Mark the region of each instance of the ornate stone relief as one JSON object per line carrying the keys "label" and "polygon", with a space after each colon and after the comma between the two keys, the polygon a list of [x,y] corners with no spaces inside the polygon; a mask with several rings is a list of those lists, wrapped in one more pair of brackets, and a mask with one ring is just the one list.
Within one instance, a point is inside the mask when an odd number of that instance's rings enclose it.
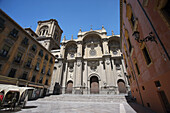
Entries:
{"label": "ornate stone relief", "polygon": [[95,61],[88,61],[88,66],[90,66],[91,70],[96,71],[97,66],[99,66],[99,62],[94,60]]}
{"label": "ornate stone relief", "polygon": [[77,65],[78,67],[81,66],[81,62],[77,62]]}
{"label": "ornate stone relief", "polygon": [[106,64],[109,65],[110,63],[110,59],[106,59]]}
{"label": "ornate stone relief", "polygon": [[89,52],[91,56],[95,56],[96,54],[96,50],[95,49],[91,49]]}
{"label": "ornate stone relief", "polygon": [[118,48],[111,48],[112,53],[115,55],[118,53]]}

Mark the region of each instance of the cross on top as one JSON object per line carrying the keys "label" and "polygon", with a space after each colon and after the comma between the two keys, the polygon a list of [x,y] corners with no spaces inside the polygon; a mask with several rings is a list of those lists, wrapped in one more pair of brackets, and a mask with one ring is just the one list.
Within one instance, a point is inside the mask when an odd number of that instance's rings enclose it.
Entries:
{"label": "cross on top", "polygon": [[92,24],[91,26],[90,24],[91,28],[90,30],[92,30]]}

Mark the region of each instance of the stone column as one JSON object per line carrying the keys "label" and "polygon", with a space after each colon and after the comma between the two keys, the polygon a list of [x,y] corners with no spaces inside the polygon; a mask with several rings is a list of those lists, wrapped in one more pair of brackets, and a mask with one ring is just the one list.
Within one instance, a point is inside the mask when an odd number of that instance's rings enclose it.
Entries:
{"label": "stone column", "polygon": [[82,77],[82,60],[81,59],[77,59],[76,71],[75,82],[75,94],[81,94],[82,93],[81,91],[82,83],[82,79],[81,81]]}
{"label": "stone column", "polygon": [[110,56],[105,56],[105,64],[106,74],[107,78],[106,76],[107,80],[107,85],[109,89],[108,90],[108,94],[114,93],[114,84],[113,79],[114,81],[113,74],[111,69],[111,65]]}
{"label": "stone column", "polygon": [[84,65],[85,63],[84,67],[83,80],[83,84],[82,84],[85,89],[84,88],[83,94],[87,94],[88,80],[87,82],[88,77],[87,66],[87,61],[84,61]]}
{"label": "stone column", "polygon": [[80,41],[78,42],[77,43],[77,54],[76,58],[77,60],[76,70],[75,81],[75,94],[82,94],[83,93],[81,87],[82,89],[82,42]]}
{"label": "stone column", "polygon": [[65,72],[63,72],[63,76],[62,89],[63,95],[65,93],[66,85],[66,81],[67,83],[66,79],[68,67],[68,62],[66,62],[65,65]]}
{"label": "stone column", "polygon": [[57,73],[57,77],[56,82],[58,82],[61,86],[62,81],[61,83],[62,79],[61,81],[63,68],[63,64],[62,60],[59,60],[59,63],[57,68],[58,68],[56,75]]}
{"label": "stone column", "polygon": [[116,66],[113,58],[112,62],[113,66],[113,75],[114,81],[115,93],[118,94],[119,94],[117,83],[117,73]]}

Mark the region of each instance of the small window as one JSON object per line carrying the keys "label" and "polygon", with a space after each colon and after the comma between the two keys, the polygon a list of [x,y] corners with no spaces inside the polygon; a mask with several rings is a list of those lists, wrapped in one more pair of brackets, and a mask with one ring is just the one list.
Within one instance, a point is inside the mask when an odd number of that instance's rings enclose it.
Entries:
{"label": "small window", "polygon": [[136,89],[136,92],[138,92],[138,89]]}
{"label": "small window", "polygon": [[135,63],[136,68],[138,75],[140,75],[140,71],[137,63]]}
{"label": "small window", "polygon": [[6,57],[10,49],[10,47],[6,45],[4,45],[2,49],[1,51],[0,49],[0,56],[5,57]]}
{"label": "small window", "polygon": [[150,107],[150,105],[151,104],[147,103],[147,107]]}
{"label": "small window", "polygon": [[165,6],[161,9],[161,11],[165,17],[168,21],[170,24],[170,0],[167,0],[167,2]]}
{"label": "small window", "polygon": [[0,64],[0,71],[2,67],[2,64]]}
{"label": "small window", "polygon": [[11,36],[15,38],[17,38],[18,32],[19,31],[14,28],[10,33],[10,37]]}
{"label": "small window", "polygon": [[12,68],[11,67],[10,73],[9,71],[8,77],[13,77],[14,78],[16,73],[16,69]]}
{"label": "small window", "polygon": [[58,67],[54,67],[55,71],[57,68]]}
{"label": "small window", "polygon": [[45,85],[48,85],[48,79],[46,79]]}
{"label": "small window", "polygon": [[142,89],[145,90],[145,88],[146,87],[142,86]]}
{"label": "small window", "polygon": [[42,48],[39,52],[39,56],[43,57],[43,51]]}
{"label": "small window", "polygon": [[25,37],[22,41],[21,43],[25,45],[28,45],[28,38]]}
{"label": "small window", "polygon": [[35,67],[35,70],[38,71],[39,71],[39,63],[38,61]]}
{"label": "small window", "polygon": [[35,82],[35,78],[36,78],[34,74],[31,80],[31,82]]}
{"label": "small window", "polygon": [[133,28],[135,24],[135,19],[133,14],[133,12],[130,20],[132,24]]}
{"label": "small window", "polygon": [[21,78],[22,79],[27,80],[27,78],[28,72],[24,72]]}
{"label": "small window", "polygon": [[147,64],[148,66],[151,62],[151,59],[147,50],[145,46],[142,50],[143,53]]}
{"label": "small window", "polygon": [[43,79],[43,77],[40,77],[39,83],[42,83]]}
{"label": "small window", "polygon": [[44,65],[41,71],[42,74],[45,74],[45,67]]}
{"label": "small window", "polygon": [[47,55],[46,53],[45,58],[48,62],[48,54]]}
{"label": "small window", "polygon": [[56,55],[54,56],[57,58],[60,56]]}
{"label": "small window", "polygon": [[157,87],[161,87],[160,81],[155,81],[156,88]]}
{"label": "small window", "polygon": [[45,30],[44,28],[42,35],[46,34],[45,33]]}
{"label": "small window", "polygon": [[22,53],[19,52],[15,58],[14,60],[16,63],[20,63],[22,57]]}
{"label": "small window", "polygon": [[53,58],[51,56],[50,63],[53,63]]}
{"label": "small window", "polygon": [[47,75],[51,76],[49,75],[51,75],[50,70],[50,68],[47,73]]}
{"label": "small window", "polygon": [[5,27],[4,26],[5,20],[0,17],[0,32],[4,30]]}
{"label": "small window", "polygon": [[129,51],[131,54],[132,47],[130,39],[128,37],[127,41],[129,46]]}
{"label": "small window", "polygon": [[32,46],[32,51],[36,51],[36,45],[34,43]]}
{"label": "small window", "polygon": [[32,60],[33,59],[29,58],[26,64],[27,67],[30,67]]}

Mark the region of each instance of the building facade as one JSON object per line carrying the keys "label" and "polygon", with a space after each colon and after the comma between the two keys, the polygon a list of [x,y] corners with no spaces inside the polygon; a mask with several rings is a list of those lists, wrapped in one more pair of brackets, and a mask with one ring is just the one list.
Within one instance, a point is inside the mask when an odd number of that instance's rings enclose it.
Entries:
{"label": "building facade", "polygon": [[152,109],[157,112],[161,113],[165,112],[166,113],[170,113],[170,82],[169,84],[170,76],[170,56],[169,58],[170,50],[170,43],[169,45],[170,37],[170,0],[120,0],[120,20],[121,18],[120,24],[121,46],[125,63],[125,67],[126,67],[130,82],[132,96],[136,99],[137,102]]}
{"label": "building facade", "polygon": [[129,89],[128,82],[126,77],[126,73],[122,56],[120,48],[120,39],[119,35],[116,35],[112,34],[112,36],[107,36],[107,33],[103,25],[101,30],[93,30],[91,29],[90,31],[82,32],[81,29],[78,33],[77,39],[73,39],[73,35],[70,40],[66,40],[65,36],[62,41],[61,44],[61,49],[50,51],[55,55],[56,59],[54,67],[53,77],[51,83],[51,87],[50,91],[56,93],[60,93],[57,91],[57,86],[63,89],[59,92],[65,94],[65,93],[78,94],[113,94],[126,93]]}
{"label": "building facade", "polygon": [[51,78],[53,70],[54,62],[55,57],[44,47],[35,39],[39,36],[35,33],[29,28],[24,29],[20,26],[12,19],[5,13],[0,9],[0,84],[11,84],[21,86],[28,86],[35,87],[40,95],[40,96],[47,91],[51,83]]}

